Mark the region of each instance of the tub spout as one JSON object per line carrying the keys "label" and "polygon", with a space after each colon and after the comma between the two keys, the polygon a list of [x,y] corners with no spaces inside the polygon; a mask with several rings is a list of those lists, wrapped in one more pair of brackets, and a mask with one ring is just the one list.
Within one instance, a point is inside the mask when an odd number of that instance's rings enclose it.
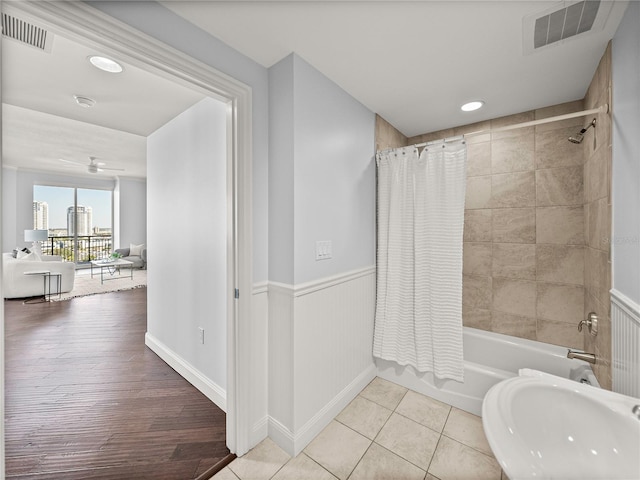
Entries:
{"label": "tub spout", "polygon": [[588,353],[580,351],[576,351],[569,349],[568,350],[567,358],[572,359],[577,359],[585,361],[595,365],[596,362],[596,356],[592,353]]}

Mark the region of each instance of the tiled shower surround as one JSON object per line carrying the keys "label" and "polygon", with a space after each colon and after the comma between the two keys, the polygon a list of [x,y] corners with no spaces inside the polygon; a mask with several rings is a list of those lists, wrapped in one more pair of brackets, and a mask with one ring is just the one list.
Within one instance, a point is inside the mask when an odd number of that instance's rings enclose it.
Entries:
{"label": "tiled shower surround", "polygon": [[[610,190],[611,186],[611,114],[597,114],[597,127],[588,131],[582,144],[573,144],[567,139],[589,123],[593,117],[583,117],[508,131],[467,137],[468,168],[464,228],[463,289],[463,323],[468,326],[597,353],[598,363],[594,369],[602,387],[611,388],[610,313],[609,291],[611,282],[609,243],[611,228]],[[377,148],[405,146],[593,108],[609,102],[610,70],[610,45],[593,79],[585,99],[409,138],[403,143],[403,136],[381,117],[377,118]],[[595,340],[577,330],[577,325],[592,310],[600,316],[600,333]]]}
{"label": "tiled shower surround", "polygon": [[[580,118],[515,130],[467,137],[468,158],[463,260],[463,319],[466,326],[582,349],[583,340],[576,327],[583,316],[585,240],[584,233],[583,146],[570,143],[567,139],[582,128],[584,120]],[[509,125],[582,110],[583,102],[579,101],[407,139],[411,144]]]}

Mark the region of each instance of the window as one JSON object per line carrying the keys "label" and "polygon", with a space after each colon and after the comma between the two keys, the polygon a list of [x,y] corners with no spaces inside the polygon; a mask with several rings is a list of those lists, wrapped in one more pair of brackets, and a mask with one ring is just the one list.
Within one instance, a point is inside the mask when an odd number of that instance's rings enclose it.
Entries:
{"label": "window", "polygon": [[107,190],[86,189],[37,185],[33,187],[33,229],[47,229],[50,237],[42,249],[45,254],[61,255],[65,260],[73,261],[79,264],[87,263],[92,260],[108,257],[112,251],[112,192]]}

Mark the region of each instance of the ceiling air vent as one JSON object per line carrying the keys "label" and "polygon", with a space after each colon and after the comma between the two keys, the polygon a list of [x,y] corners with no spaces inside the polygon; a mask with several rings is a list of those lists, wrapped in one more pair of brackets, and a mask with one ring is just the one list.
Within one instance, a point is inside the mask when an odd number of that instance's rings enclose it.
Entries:
{"label": "ceiling air vent", "polygon": [[47,30],[5,13],[2,13],[2,30],[3,36],[16,40],[24,44],[49,52],[52,36]]}
{"label": "ceiling air vent", "polygon": [[602,30],[610,12],[612,2],[596,0],[586,0],[584,1],[568,1],[562,2],[549,9],[525,17],[523,26],[524,38],[524,52],[529,53],[562,41],[581,34]]}

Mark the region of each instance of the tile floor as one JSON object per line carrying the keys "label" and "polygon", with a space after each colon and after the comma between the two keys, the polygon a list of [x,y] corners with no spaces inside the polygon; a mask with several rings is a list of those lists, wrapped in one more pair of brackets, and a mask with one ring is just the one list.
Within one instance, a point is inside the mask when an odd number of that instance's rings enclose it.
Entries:
{"label": "tile floor", "polygon": [[244,456],[235,460],[215,476],[215,480],[392,480],[447,480],[454,479],[497,480],[506,479],[491,451],[484,434],[481,418],[379,378],[375,378],[297,457],[292,458],[267,438]]}

